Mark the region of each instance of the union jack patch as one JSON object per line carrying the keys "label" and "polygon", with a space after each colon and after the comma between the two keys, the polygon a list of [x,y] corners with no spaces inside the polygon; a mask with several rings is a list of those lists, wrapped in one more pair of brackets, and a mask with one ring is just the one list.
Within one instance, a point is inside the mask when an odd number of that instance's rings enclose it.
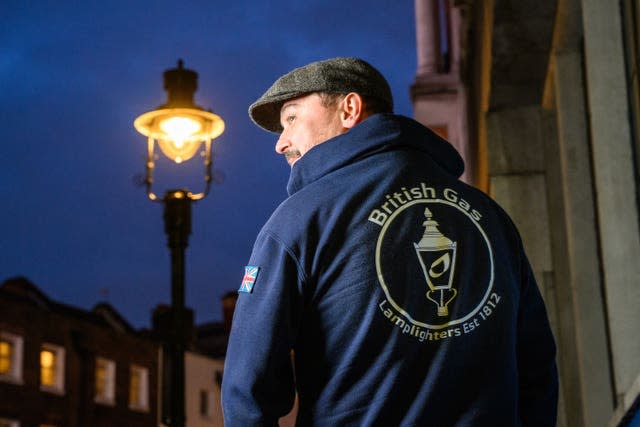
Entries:
{"label": "union jack patch", "polygon": [[254,266],[245,266],[245,273],[240,287],[238,292],[251,293],[255,284],[260,267]]}

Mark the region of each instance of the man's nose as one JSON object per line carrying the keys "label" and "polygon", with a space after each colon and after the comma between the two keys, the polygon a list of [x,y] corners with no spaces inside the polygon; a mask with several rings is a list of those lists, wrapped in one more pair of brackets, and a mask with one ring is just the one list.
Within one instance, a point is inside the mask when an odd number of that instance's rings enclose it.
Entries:
{"label": "man's nose", "polygon": [[281,133],[275,147],[275,151],[279,154],[284,154],[284,153],[291,145],[291,144],[289,140],[285,135],[285,131]]}

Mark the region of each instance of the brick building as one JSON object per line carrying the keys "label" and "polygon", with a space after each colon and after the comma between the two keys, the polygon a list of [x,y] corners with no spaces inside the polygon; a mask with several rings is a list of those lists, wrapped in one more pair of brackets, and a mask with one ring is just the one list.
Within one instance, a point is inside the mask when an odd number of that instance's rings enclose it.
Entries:
{"label": "brick building", "polygon": [[158,343],[139,334],[109,304],[99,304],[89,312],[50,300],[33,284],[22,277],[5,281],[0,287],[0,427],[6,427],[154,426],[158,426],[157,411]]}

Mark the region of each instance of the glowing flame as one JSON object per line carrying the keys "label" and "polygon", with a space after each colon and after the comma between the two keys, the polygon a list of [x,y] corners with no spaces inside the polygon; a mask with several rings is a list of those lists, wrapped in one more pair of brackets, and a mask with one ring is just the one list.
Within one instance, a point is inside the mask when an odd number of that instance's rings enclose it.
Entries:
{"label": "glowing flame", "polygon": [[197,121],[191,118],[178,116],[176,117],[171,117],[161,122],[159,126],[162,131],[166,133],[169,138],[173,141],[176,148],[179,149],[184,145],[184,141],[188,139],[188,138],[201,130],[201,124]]}
{"label": "glowing flame", "polygon": [[199,146],[199,141],[192,140],[192,137],[202,130],[202,124],[198,121],[192,118],[183,116],[173,116],[161,121],[158,127],[165,133],[166,137],[159,139],[159,144],[161,149],[167,156],[178,164],[191,158],[195,153]]}

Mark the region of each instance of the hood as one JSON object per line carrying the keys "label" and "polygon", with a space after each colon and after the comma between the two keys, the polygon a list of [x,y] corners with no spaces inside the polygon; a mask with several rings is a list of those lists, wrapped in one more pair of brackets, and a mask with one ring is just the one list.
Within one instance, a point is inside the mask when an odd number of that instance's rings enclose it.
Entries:
{"label": "hood", "polygon": [[426,154],[446,172],[457,178],[461,176],[464,170],[464,164],[461,157],[452,145],[416,121],[407,117],[391,114],[375,114],[345,133],[328,140],[314,147],[293,165],[287,186],[287,191],[290,196],[310,183],[333,171],[364,157],[381,152],[403,148],[407,148],[420,151]]}

